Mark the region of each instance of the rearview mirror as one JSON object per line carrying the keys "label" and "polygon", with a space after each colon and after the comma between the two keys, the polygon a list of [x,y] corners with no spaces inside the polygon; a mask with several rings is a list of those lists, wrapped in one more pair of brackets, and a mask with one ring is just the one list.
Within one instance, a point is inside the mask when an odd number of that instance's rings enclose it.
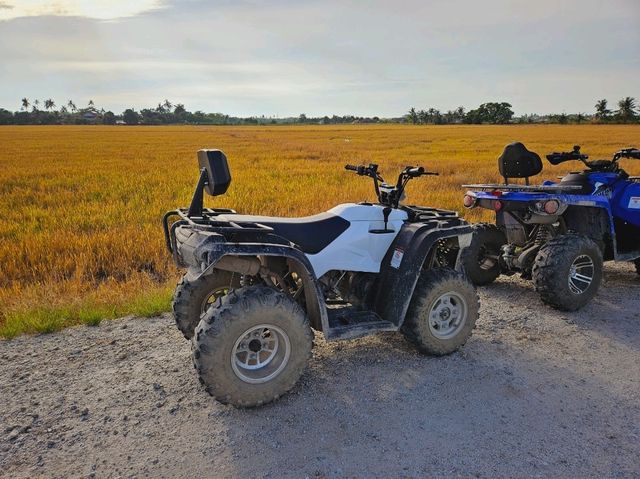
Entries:
{"label": "rearview mirror", "polygon": [[205,170],[207,174],[207,181],[205,185],[205,191],[212,196],[222,195],[226,192],[231,182],[231,177],[226,156],[221,150],[213,149],[204,149],[197,152],[199,168]]}

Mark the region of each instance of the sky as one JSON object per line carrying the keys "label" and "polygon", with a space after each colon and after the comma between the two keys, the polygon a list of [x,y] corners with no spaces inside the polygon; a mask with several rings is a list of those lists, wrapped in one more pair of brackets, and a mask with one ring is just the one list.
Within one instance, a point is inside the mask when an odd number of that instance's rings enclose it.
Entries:
{"label": "sky", "polygon": [[469,109],[488,101],[508,101],[517,114],[591,112],[597,99],[607,98],[612,106],[625,95],[640,98],[640,0],[266,0],[0,0],[0,107],[17,110],[23,97],[55,100],[59,106],[72,98],[79,107],[93,99],[98,106],[115,111],[154,106],[166,98],[193,111],[221,112],[239,116],[354,115],[392,117],[404,114],[410,107],[446,110],[462,105]]}

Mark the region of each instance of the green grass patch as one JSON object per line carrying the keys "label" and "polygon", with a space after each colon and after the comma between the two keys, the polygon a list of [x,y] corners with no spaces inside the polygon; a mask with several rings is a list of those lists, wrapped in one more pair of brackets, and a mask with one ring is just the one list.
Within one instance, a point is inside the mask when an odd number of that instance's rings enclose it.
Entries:
{"label": "green grass patch", "polygon": [[0,320],[0,337],[10,339],[22,334],[52,333],[73,325],[85,324],[89,326],[99,326],[102,321],[129,315],[144,317],[152,317],[169,311],[172,291],[170,287],[164,286],[146,291],[132,299],[123,299],[114,304],[97,303],[91,300],[86,300],[71,306],[43,308],[43,307],[6,312]]}

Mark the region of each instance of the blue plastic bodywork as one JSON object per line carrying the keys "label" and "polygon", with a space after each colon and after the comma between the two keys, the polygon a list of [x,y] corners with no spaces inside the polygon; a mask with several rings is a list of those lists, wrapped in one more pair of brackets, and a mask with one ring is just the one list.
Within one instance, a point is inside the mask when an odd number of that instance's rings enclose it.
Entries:
{"label": "blue plastic bodywork", "polygon": [[[552,199],[556,199],[562,204],[569,206],[600,208],[605,211],[613,243],[614,259],[627,259],[640,256],[640,252],[636,254],[619,254],[616,245],[616,219],[640,229],[640,182],[627,179],[616,173],[600,172],[587,173],[588,182],[593,189],[591,194],[573,194],[565,192],[509,191],[503,191],[498,188],[494,191],[470,191],[466,193],[475,198],[478,206],[491,209],[495,201],[499,200],[506,210],[514,203],[525,203],[532,205],[539,201],[546,201]],[[551,181],[546,181],[541,185],[545,186],[558,185],[559,183]]]}

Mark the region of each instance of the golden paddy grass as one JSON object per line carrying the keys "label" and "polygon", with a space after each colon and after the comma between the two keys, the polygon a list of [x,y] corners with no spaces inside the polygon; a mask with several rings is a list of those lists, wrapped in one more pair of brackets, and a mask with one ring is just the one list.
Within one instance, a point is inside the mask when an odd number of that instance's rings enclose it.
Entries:
{"label": "golden paddy grass", "polygon": [[[164,247],[160,223],[164,211],[188,204],[198,174],[194,152],[202,148],[221,148],[228,156],[234,179],[226,196],[205,199],[209,206],[230,207],[245,213],[291,216],[313,214],[343,202],[374,199],[371,181],[343,171],[344,163],[378,163],[384,176],[392,180],[403,165],[422,165],[441,174],[412,181],[408,189],[409,202],[455,209],[475,221],[481,219],[481,211],[462,212],[462,183],[498,180],[496,159],[505,144],[517,139],[541,154],[579,144],[593,157],[609,158],[614,151],[625,146],[640,146],[640,126],[417,126],[347,126],[260,127],[113,127],[85,126],[1,127],[0,137],[0,335],[10,337],[23,332],[44,332],[80,322],[95,324],[103,318],[128,314],[149,315],[168,309],[171,291],[179,274]],[[552,178],[579,164],[566,164],[554,168],[547,164],[541,178]],[[625,161],[628,172],[640,175],[640,162]]]}

